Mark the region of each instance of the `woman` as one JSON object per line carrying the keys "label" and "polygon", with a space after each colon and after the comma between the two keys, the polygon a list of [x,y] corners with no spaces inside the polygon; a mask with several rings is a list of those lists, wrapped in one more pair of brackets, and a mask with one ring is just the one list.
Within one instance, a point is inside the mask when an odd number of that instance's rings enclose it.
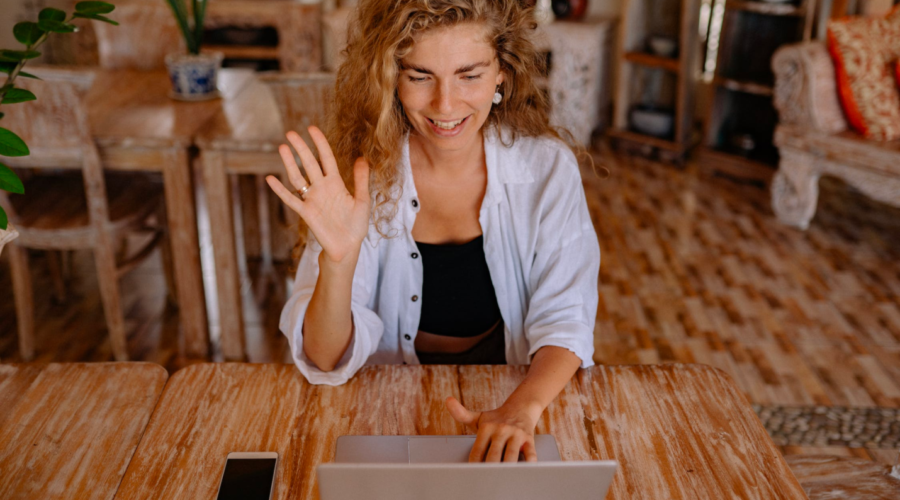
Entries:
{"label": "woman", "polygon": [[[309,181],[302,176],[287,145],[279,148],[295,193],[273,177],[266,179],[276,194],[303,218],[310,231],[292,294],[282,314],[281,328],[288,338],[295,363],[311,384],[344,384],[363,364],[422,363],[463,364],[531,364],[527,377],[500,408],[482,412],[470,411],[450,396],[445,405],[455,419],[478,430],[470,461],[499,461],[536,460],[533,435],[537,419],[579,368],[592,365],[593,329],[598,299],[599,245],[587,209],[576,157],[549,125],[546,100],[536,85],[539,55],[529,39],[534,22],[516,0],[362,0],[350,33],[346,61],[339,70],[327,137],[314,126],[308,130],[319,154],[319,161],[295,132],[286,136],[297,151]],[[354,195],[347,190],[339,168],[353,162]]]}

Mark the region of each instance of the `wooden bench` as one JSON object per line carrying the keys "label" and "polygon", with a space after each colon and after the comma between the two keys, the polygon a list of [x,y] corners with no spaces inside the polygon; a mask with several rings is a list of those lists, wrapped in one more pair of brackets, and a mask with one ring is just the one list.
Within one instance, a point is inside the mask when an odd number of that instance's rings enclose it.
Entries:
{"label": "wooden bench", "polygon": [[837,177],[872,198],[887,204],[900,206],[900,141],[884,142],[868,140],[849,129],[839,101],[834,67],[826,46],[821,42],[808,42],[783,47],[773,56],[772,65],[776,77],[774,102],[780,116],[774,139],[781,156],[779,167],[771,185],[772,207],[779,221],[805,230],[816,211],[819,178],[824,175]]}

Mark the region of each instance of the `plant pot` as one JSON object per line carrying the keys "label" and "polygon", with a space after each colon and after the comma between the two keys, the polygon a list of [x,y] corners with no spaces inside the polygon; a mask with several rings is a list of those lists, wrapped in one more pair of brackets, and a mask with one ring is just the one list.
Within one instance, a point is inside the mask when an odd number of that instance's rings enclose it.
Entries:
{"label": "plant pot", "polygon": [[6,230],[0,229],[0,254],[2,254],[3,247],[17,237],[19,234],[12,225],[10,222]]}
{"label": "plant pot", "polygon": [[223,54],[218,52],[195,54],[168,54],[165,60],[172,86],[170,97],[181,100],[205,100],[219,97],[219,92],[217,86],[217,76],[223,60]]}

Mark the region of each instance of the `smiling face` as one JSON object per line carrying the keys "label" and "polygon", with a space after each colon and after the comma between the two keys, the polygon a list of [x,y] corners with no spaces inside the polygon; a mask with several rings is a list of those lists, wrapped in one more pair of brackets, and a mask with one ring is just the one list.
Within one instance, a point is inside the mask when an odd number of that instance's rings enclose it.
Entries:
{"label": "smiling face", "polygon": [[482,127],[489,115],[496,87],[503,82],[504,76],[500,69],[495,50],[487,40],[485,28],[478,24],[463,24],[447,28],[441,28],[426,32],[418,38],[409,54],[402,60],[398,91],[399,99],[421,145],[429,149],[445,151],[462,151],[480,144]]}

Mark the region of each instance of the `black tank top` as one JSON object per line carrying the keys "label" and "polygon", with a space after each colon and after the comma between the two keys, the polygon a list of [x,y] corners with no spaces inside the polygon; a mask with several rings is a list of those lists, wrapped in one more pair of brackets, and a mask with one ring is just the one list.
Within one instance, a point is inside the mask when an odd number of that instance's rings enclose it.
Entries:
{"label": "black tank top", "polygon": [[460,245],[437,245],[416,242],[420,252],[424,269],[421,318],[418,329],[424,332],[453,337],[475,337],[487,331],[501,319],[501,315],[484,254],[482,235],[471,241]]}

